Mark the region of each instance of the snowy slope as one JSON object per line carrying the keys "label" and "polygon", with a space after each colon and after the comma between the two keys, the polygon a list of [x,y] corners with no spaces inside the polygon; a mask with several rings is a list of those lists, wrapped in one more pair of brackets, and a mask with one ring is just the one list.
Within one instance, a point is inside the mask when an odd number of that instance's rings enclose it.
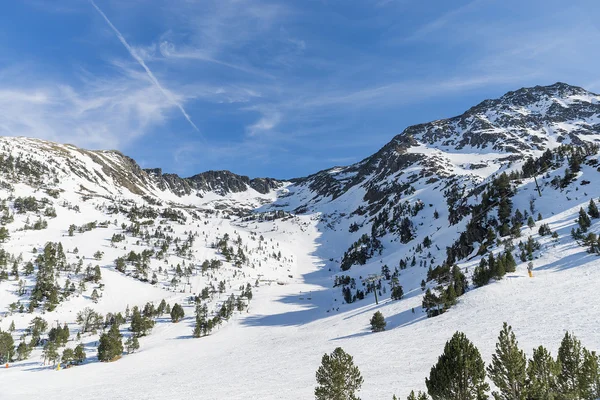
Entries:
{"label": "snowy slope", "polygon": [[[427,319],[422,306],[422,283],[430,269],[445,261],[447,250],[463,234],[487,184],[503,172],[520,171],[526,158],[567,143],[577,147],[600,140],[600,96],[572,86],[558,84],[512,91],[498,100],[487,100],[458,117],[408,128],[377,153],[354,165],[327,170],[288,182],[253,180],[223,171],[182,178],[153,170],[143,170],[121,153],[87,151],[71,146],[24,138],[0,138],[0,198],[10,237],[0,247],[19,258],[19,279],[11,274],[12,262],[5,267],[9,278],[0,282],[0,329],[5,331],[14,320],[16,344],[33,317],[41,316],[52,325],[68,323],[71,334],[68,348],[78,344],[76,314],[86,306],[106,315],[160,300],[185,305],[186,319],[174,325],[167,316],[158,317],[150,335],[140,338],[140,350],[113,363],[99,363],[95,357],[99,333],[81,336],[89,358],[84,365],[58,371],[42,362],[42,347],[35,348],[30,358],[0,370],[1,398],[27,399],[42,391],[47,399],[70,397],[141,399],[224,398],[294,399],[312,397],[315,371],[323,354],[340,346],[353,355],[365,379],[362,399],[390,399],[394,393],[403,398],[413,389],[424,389],[424,380],[448,338],[457,330],[465,331],[489,362],[502,321],[510,322],[528,356],[534,346],[543,344],[555,353],[565,329],[572,331],[587,345],[596,350],[600,336],[593,317],[598,312],[599,259],[571,237],[580,208],[600,198],[599,154],[589,154],[571,183],[557,186],[570,161],[557,156],[555,164],[536,175],[543,196],[539,197],[533,177],[513,180],[512,208],[543,216],[533,229],[524,224],[514,245],[530,236],[542,246],[534,254],[534,278],[527,277],[527,263],[517,259],[517,271],[478,289],[472,286],[445,314]],[[48,241],[61,242],[68,265],[99,266],[103,277],[98,283],[89,282],[48,312],[41,306],[28,313],[29,296],[37,277],[24,274],[24,264],[35,260]],[[213,316],[230,295],[241,296],[241,286],[251,284],[254,295],[247,309],[236,313],[207,337],[192,338],[194,306],[188,299],[206,288],[216,288],[206,301]],[[382,278],[379,306],[363,282],[368,275],[380,274],[384,266],[397,273],[405,297],[397,302],[390,299],[391,280]],[[125,273],[115,269],[115,260],[132,252],[154,251],[142,268],[128,262]],[[458,266],[469,278],[484,254],[476,254],[482,243],[475,243],[472,254],[458,260]],[[354,279],[353,293],[365,292],[365,298],[347,305],[337,279]],[[386,316],[387,331],[371,334],[368,321],[377,309]],[[40,211],[17,212],[16,198],[36,197]],[[68,279],[78,284],[85,273],[72,270],[57,273],[56,284],[62,288]],[[366,250],[365,262],[347,262],[349,253]],[[559,237],[539,236],[538,227],[546,223]],[[229,257],[218,244],[227,233],[233,254]],[[221,260],[220,268],[201,271],[204,260]],[[37,221],[47,221],[46,229],[28,229]],[[78,229],[95,220],[96,227],[84,232]],[[494,244],[488,250],[498,254],[505,244]],[[599,232],[600,220],[594,220],[589,232]],[[101,295],[96,304],[91,298],[94,288]],[[127,322],[120,329],[126,337],[130,335]],[[425,288],[435,289],[437,282],[429,281]],[[163,255],[157,254],[170,236]],[[485,213],[498,213],[495,205]],[[371,242],[359,242],[364,234]],[[223,292],[215,290],[223,280]],[[110,241],[121,234],[123,241]],[[19,284],[26,292],[19,296]]]}

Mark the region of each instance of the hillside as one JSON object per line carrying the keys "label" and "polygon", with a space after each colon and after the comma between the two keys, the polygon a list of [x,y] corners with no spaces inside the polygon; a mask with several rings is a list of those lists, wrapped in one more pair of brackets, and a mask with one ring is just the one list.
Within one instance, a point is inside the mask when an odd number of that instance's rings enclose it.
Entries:
{"label": "hillside", "polygon": [[[457,330],[465,332],[489,363],[502,322],[511,323],[528,357],[534,346],[543,344],[555,354],[565,330],[571,331],[594,350],[600,334],[592,317],[599,301],[598,242],[599,219],[589,212],[589,225],[581,220],[591,203],[600,202],[600,96],[559,82],[549,86],[520,89],[493,100],[486,100],[457,117],[408,127],[376,153],[355,164],[284,181],[266,178],[252,179],[225,171],[211,171],[185,178],[156,169],[142,169],[131,159],[116,151],[88,151],[73,146],[26,138],[0,138],[0,330],[10,332],[16,345],[29,342],[32,354],[0,371],[7,399],[29,398],[44,388],[44,398],[237,398],[312,398],[315,372],[322,354],[340,346],[353,355],[365,378],[362,399],[405,398],[411,390],[424,389],[424,380],[449,337]],[[55,362],[45,362],[49,330],[67,325],[67,349],[82,343],[88,359],[80,365],[57,372]],[[97,362],[99,335],[124,316],[120,329],[124,340],[137,335],[140,349],[110,363]],[[86,333],[77,318],[86,307],[102,315]],[[387,319],[386,332],[370,333],[369,318],[378,309]],[[181,304],[186,316],[176,324],[159,305],[163,299],[170,306]],[[139,332],[131,318],[135,306],[151,327]],[[42,317],[49,326],[37,335],[31,329],[35,317]],[[203,331],[195,336],[196,315],[202,315]],[[390,298],[401,287],[401,300]]]}

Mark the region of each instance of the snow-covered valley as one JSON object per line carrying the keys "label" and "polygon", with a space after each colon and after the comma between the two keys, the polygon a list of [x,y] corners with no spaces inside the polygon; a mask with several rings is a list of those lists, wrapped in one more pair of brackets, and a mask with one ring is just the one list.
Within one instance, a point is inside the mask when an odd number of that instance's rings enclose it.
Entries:
{"label": "snow-covered valley", "polygon": [[[0,399],[58,398],[123,399],[296,399],[313,397],[316,370],[323,355],[339,346],[352,355],[364,378],[362,399],[404,398],[413,390],[425,390],[425,379],[453,332],[462,331],[479,349],[485,362],[489,362],[503,321],[511,324],[528,358],[535,346],[544,345],[555,355],[566,330],[575,334],[587,348],[600,351],[600,329],[596,320],[600,307],[600,260],[596,245],[600,221],[588,207],[600,201],[599,155],[596,141],[598,112],[559,119],[546,96],[527,108],[518,102],[517,111],[531,118],[554,118],[562,138],[544,122],[541,133],[514,128],[516,116],[506,111],[516,95],[511,91],[500,104],[481,103],[499,110],[497,116],[485,109],[485,124],[506,123],[510,126],[483,126],[472,114],[460,116],[472,123],[437,121],[430,126],[410,127],[376,154],[352,166],[336,168],[291,181],[255,180],[220,171],[185,179],[139,168],[133,161],[116,152],[90,152],[70,146],[23,138],[0,138],[0,193],[3,235],[0,274],[0,329],[13,337],[15,346],[32,341],[31,322],[38,316],[49,324],[23,361],[16,356],[0,372]],[[135,306],[155,324],[139,337],[139,349],[110,362],[98,362],[98,341],[120,312],[125,317],[119,328],[124,340],[134,336],[130,314]],[[88,358],[78,366],[48,358],[49,329],[67,325],[70,337],[57,353],[82,343]],[[597,107],[599,96],[553,85],[555,104]],[[499,259],[510,253],[515,263],[476,285],[478,267],[491,257]],[[450,294],[444,269],[454,263],[469,284],[466,292]],[[85,332],[77,316],[87,307],[103,316],[95,328]],[[195,334],[199,306],[206,305],[211,325],[209,334]],[[186,317],[174,323],[168,313],[153,311],[164,300],[169,306],[182,305]],[[368,322],[377,310],[386,317],[386,331],[373,333]],[[468,141],[481,128],[493,137],[487,145]],[[436,305],[426,308],[426,292],[439,297]],[[403,298],[393,300],[390,293],[401,285]],[[581,212],[588,215],[589,225],[582,230]]]}

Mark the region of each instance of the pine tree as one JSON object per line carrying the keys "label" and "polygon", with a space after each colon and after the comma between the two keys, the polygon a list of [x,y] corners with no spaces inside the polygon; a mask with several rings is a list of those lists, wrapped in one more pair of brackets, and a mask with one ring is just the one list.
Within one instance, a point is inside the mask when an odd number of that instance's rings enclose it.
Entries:
{"label": "pine tree", "polygon": [[73,349],[67,348],[66,347],[63,351],[61,362],[65,364],[69,364],[73,362],[74,358],[74,353]]}
{"label": "pine tree", "polygon": [[83,344],[80,343],[75,347],[74,352],[74,356],[73,361],[75,364],[79,364],[83,363],[86,359],[86,355],[85,350]]}
{"label": "pine tree", "polygon": [[58,360],[59,356],[57,349],[56,343],[48,340],[43,349],[44,363],[45,365],[46,361],[50,362],[54,365]]}
{"label": "pine tree", "polygon": [[138,338],[134,335],[133,335],[129,337],[128,338],[125,343],[125,347],[128,354],[134,352],[140,348]]}
{"label": "pine tree", "polygon": [[[429,400],[427,394],[420,391],[415,395],[414,391],[411,391],[411,392],[407,398],[407,400]],[[394,395],[394,400],[396,400],[397,399]]]}
{"label": "pine tree", "polygon": [[135,336],[139,337],[147,335],[149,331],[153,328],[154,322],[151,318],[144,316],[140,313],[139,309],[136,305],[132,311],[131,320],[131,324],[130,328]]}
{"label": "pine tree", "polygon": [[487,371],[491,380],[498,389],[498,391],[492,393],[496,400],[526,400],[526,369],[527,361],[524,352],[518,348],[518,343],[511,327],[505,322],[499,336],[496,346],[496,351],[492,358],[492,363],[488,366]]}
{"label": "pine tree", "polygon": [[533,350],[533,356],[529,361],[527,369],[528,385],[528,398],[539,400],[553,400],[557,399],[557,387],[558,385],[557,378],[560,372],[560,366],[553,358],[546,348],[540,346]]}
{"label": "pine tree", "polygon": [[598,208],[593,199],[590,199],[589,205],[588,208],[588,212],[589,216],[596,219],[596,218],[600,218],[600,212],[598,209]]}
{"label": "pine tree", "polygon": [[0,227],[0,242],[4,243],[10,236],[8,229],[5,227]]}
{"label": "pine tree", "polygon": [[11,362],[13,358],[14,354],[14,341],[11,334],[7,332],[0,332],[0,363]]}
{"label": "pine tree", "polygon": [[177,303],[175,303],[172,308],[170,314],[172,322],[176,323],[183,319],[185,315],[183,308]]}
{"label": "pine tree", "polygon": [[499,280],[501,280],[506,273],[506,270],[504,264],[503,257],[499,256],[497,260],[496,260],[494,272],[494,279]]}
{"label": "pine tree", "polygon": [[375,312],[370,321],[371,327],[372,332],[381,332],[385,330],[386,324],[387,324],[383,315],[380,311],[376,311],[378,312]]}
{"label": "pine tree", "polygon": [[26,360],[30,355],[32,348],[29,346],[23,341],[18,344],[16,351],[17,353],[17,360],[19,361]]}
{"label": "pine tree", "polygon": [[345,352],[342,348],[338,347],[330,354],[324,354],[322,358],[322,362],[316,373],[317,386],[315,389],[315,396],[316,400],[360,400],[355,393],[360,390],[363,383],[363,379],[357,366],[354,366],[353,357]]}
{"label": "pine tree", "polygon": [[391,299],[394,300],[398,300],[402,299],[404,295],[402,286],[398,285],[396,286],[394,286],[391,291]]}
{"label": "pine tree", "polygon": [[426,312],[428,317],[433,317],[439,315],[444,312],[442,306],[444,302],[441,298],[429,289],[427,289],[423,298],[422,303],[422,307]]}
{"label": "pine tree", "polygon": [[506,270],[507,273],[511,273],[516,271],[516,266],[517,264],[512,254],[512,252],[507,250],[504,254],[504,262]]}
{"label": "pine tree", "polygon": [[446,343],[443,354],[439,357],[438,361],[431,369],[429,377],[425,380],[428,391],[433,400],[482,400],[487,399],[486,391],[489,390],[489,386],[485,381],[485,366],[478,350],[462,332],[456,332],[450,340]]}
{"label": "pine tree", "polygon": [[162,299],[157,309],[157,314],[160,318],[165,312],[166,308],[166,301],[163,299]]}
{"label": "pine tree", "polygon": [[472,277],[472,281],[475,286],[479,287],[487,285],[489,282],[491,273],[488,268],[488,264],[484,257],[482,258],[478,266],[474,269]]}
{"label": "pine tree", "polygon": [[600,359],[594,351],[589,351],[584,348],[583,351],[583,362],[580,380],[581,396],[585,399],[589,399],[591,400],[600,398]]}
{"label": "pine tree", "polygon": [[583,209],[584,208],[580,208],[579,212],[579,216],[577,221],[582,232],[586,232],[589,227],[591,226],[591,221],[588,215]]}
{"label": "pine tree", "polygon": [[116,359],[122,355],[123,349],[122,336],[117,326],[118,325],[112,325],[108,333],[102,334],[100,338],[100,343],[98,347],[98,359],[103,362],[107,362],[112,361]]}
{"label": "pine tree", "polygon": [[96,288],[94,288],[92,293],[91,295],[91,299],[94,303],[98,303],[99,297],[99,295]]}
{"label": "pine tree", "polygon": [[580,341],[568,332],[566,332],[558,351],[558,360],[561,369],[558,378],[558,388],[561,396],[568,399],[575,399],[579,397],[581,390],[581,384],[580,380],[583,363],[583,354]]}

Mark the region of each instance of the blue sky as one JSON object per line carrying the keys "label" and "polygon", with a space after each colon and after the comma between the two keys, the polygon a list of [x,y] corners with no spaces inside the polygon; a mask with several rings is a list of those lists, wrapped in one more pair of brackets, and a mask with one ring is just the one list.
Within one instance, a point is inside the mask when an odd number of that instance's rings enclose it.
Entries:
{"label": "blue sky", "polygon": [[480,101],[525,86],[563,81],[600,93],[600,1],[439,0],[304,0],[300,1],[234,0],[94,0],[22,0],[3,3],[0,24],[0,135],[38,137],[95,149],[117,149],[136,159],[142,167],[160,167],[186,177],[208,169],[227,169],[250,176],[299,177],[336,165],[346,165],[370,155],[409,125],[457,115]]}

